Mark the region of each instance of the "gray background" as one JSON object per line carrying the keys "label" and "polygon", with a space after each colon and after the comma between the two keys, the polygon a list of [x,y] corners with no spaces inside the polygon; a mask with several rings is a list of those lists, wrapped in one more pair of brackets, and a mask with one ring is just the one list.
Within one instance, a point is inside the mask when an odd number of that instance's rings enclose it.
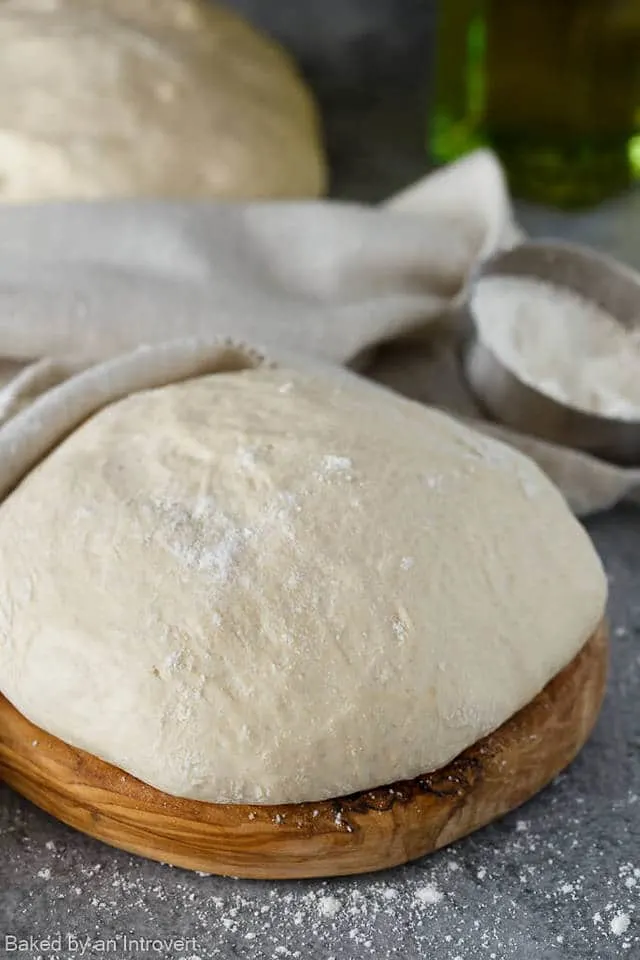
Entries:
{"label": "gray background", "polygon": [[[640,958],[640,715],[640,512],[626,507],[594,519],[587,524],[605,561],[610,579],[613,661],[606,703],[593,738],[572,767],[538,797],[501,822],[430,858],[381,875],[329,882],[261,883],[206,877],[133,858],[70,831],[7,790],[0,787],[0,957],[79,957],[68,945],[70,935],[89,943],[83,956],[197,958],[336,960],[360,957],[453,960]],[[425,173],[424,135],[434,6],[426,0],[271,0],[236,0],[235,5],[287,43],[297,53],[320,98],[333,170],[333,195],[375,201]],[[616,201],[594,214],[572,217],[520,206],[520,218],[533,232],[579,237],[607,248],[640,267],[640,200],[638,195]],[[124,936],[191,938],[188,949],[124,950]],[[61,947],[35,942],[29,952],[12,952],[6,937],[61,937]],[[115,937],[118,949],[104,953],[99,940]]]}
{"label": "gray background", "polygon": [[231,5],[285,45],[295,55],[302,70],[313,87],[323,112],[325,138],[332,169],[332,194],[353,199],[378,200],[425,173],[425,127],[432,65],[436,8],[435,0],[233,0]]}

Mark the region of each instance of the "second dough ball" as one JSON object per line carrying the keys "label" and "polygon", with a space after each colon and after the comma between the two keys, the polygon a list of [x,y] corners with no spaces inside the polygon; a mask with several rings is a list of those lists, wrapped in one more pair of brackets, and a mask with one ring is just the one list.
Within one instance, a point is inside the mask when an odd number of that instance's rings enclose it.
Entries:
{"label": "second dough ball", "polygon": [[21,202],[54,199],[88,199],[135,196],[251,198],[313,196],[324,191],[325,169],[314,102],[287,55],[233,12],[195,0],[8,0],[0,8],[0,200]]}

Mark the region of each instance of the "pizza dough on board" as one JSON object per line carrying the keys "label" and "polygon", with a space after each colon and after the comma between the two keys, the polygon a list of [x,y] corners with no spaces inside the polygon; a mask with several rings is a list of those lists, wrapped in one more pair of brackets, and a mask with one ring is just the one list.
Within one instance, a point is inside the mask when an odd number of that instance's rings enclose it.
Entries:
{"label": "pizza dough on board", "polygon": [[369,387],[290,370],[263,368],[216,374],[132,395],[103,409],[63,441],[0,505],[0,689],[35,724],[170,794],[217,802],[278,803],[318,800],[414,776],[440,767],[524,706],[574,657],[602,618],[607,583],[592,544],[558,492],[530,460],[439,413]]}
{"label": "pizza dough on board", "polygon": [[325,168],[314,101],[286,53],[233,12],[203,0],[6,0],[0,4],[0,200],[21,202],[57,199],[92,199],[116,197],[222,198],[305,197],[324,192]]}

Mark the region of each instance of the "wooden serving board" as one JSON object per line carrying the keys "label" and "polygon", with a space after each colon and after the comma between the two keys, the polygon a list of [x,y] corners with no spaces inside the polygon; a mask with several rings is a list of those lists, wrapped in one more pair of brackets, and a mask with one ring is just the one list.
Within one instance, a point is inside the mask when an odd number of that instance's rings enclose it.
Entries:
{"label": "wooden serving board", "polygon": [[194,870],[251,878],[297,878],[355,874],[396,866],[440,848],[494,820],[533,796],[573,759],[586,740],[597,717],[605,689],[608,654],[607,630],[603,624],[571,663],[547,685],[532,702],[491,735],[470,748],[443,769],[412,780],[325,802],[277,806],[220,805],[176,798],[157,791],[120,770],[41,731],[16,711],[6,699],[0,697],[0,776],[18,792],[63,822],[107,843],[133,853]]}

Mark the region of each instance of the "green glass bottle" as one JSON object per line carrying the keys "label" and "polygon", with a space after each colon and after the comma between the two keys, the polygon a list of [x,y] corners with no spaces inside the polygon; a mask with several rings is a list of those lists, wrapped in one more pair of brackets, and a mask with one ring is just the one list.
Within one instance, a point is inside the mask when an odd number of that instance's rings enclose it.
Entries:
{"label": "green glass bottle", "polygon": [[503,159],[513,192],[522,197],[566,207],[591,205],[624,189],[640,177],[640,0],[439,0],[435,81],[429,133],[429,148],[435,162],[447,162],[480,145],[491,145]]}

